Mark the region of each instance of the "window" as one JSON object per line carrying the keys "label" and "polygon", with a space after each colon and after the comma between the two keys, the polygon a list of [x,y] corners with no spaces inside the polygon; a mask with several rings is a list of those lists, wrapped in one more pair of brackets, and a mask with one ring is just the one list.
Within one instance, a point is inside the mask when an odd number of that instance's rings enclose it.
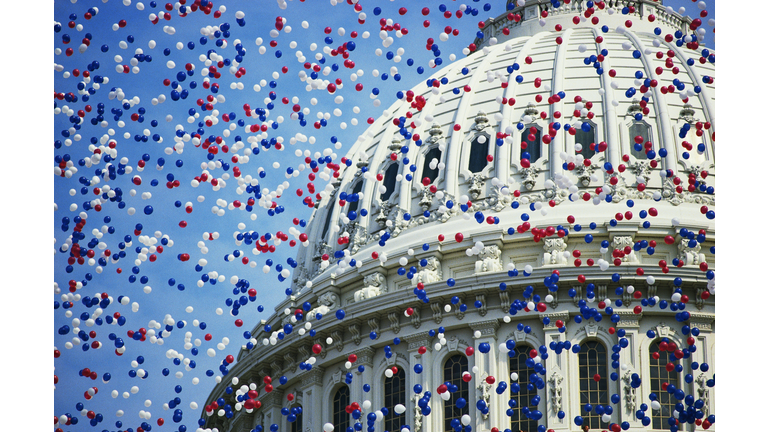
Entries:
{"label": "window", "polygon": [[[578,355],[579,361],[579,375],[580,393],[581,415],[584,420],[584,424],[589,425],[591,429],[601,429],[601,415],[596,413],[596,409],[598,405],[607,405],[609,401],[608,387],[607,358],[606,349],[604,345],[596,341],[588,341],[581,344],[581,350]],[[590,412],[584,412],[584,405],[589,404],[593,407]],[[600,376],[599,381],[595,381],[595,374]]]}
{"label": "window", "polygon": [[436,165],[434,169],[431,168],[431,160],[436,159],[439,164],[441,157],[441,153],[442,153],[438,147],[434,147],[426,153],[423,165],[422,172],[422,178],[430,178],[430,184],[434,184],[437,178],[439,173],[439,169]]}
{"label": "window", "polygon": [[332,210],[333,212],[332,203],[331,202],[327,207],[326,219],[325,220],[322,233],[321,240],[323,240],[326,238],[332,217]]}
{"label": "window", "polygon": [[582,154],[585,159],[591,159],[596,154],[597,150],[595,124],[587,121],[588,122],[583,122],[582,128],[576,129],[575,139],[575,143],[581,144],[582,148],[580,154]]}
{"label": "window", "polygon": [[535,373],[533,368],[528,366],[526,362],[530,357],[530,352],[532,348],[524,345],[514,347],[516,348],[509,352],[509,361],[510,373],[518,373],[518,378],[517,383],[521,387],[518,393],[511,392],[511,398],[516,399],[517,405],[514,409],[514,413],[511,417],[511,432],[526,431],[536,431],[538,426],[538,422],[527,418],[522,411],[522,407],[531,407],[531,399],[538,394],[536,387],[530,382],[530,376]]}
{"label": "window", "polygon": [[406,415],[399,415],[394,412],[394,407],[398,404],[406,405],[406,394],[405,373],[403,368],[398,368],[397,373],[391,378],[385,378],[384,385],[384,405],[390,411],[385,418],[385,430],[396,432],[400,430],[405,424]]}
{"label": "window", "polygon": [[383,180],[386,191],[380,196],[381,202],[387,201],[393,193],[396,187],[397,182],[397,178],[399,166],[397,163],[391,163],[385,171]]}
{"label": "window", "polygon": [[541,156],[541,131],[534,125],[533,125],[526,128],[523,133],[521,139],[521,158],[525,158],[527,152],[530,162],[532,163],[538,160]]}
{"label": "window", "polygon": [[652,416],[652,425],[653,429],[661,429],[665,430],[669,429],[668,420],[672,416],[672,412],[675,408],[676,401],[671,394],[661,388],[664,383],[672,384],[679,388],[679,373],[675,371],[669,372],[667,369],[667,364],[676,360],[672,352],[660,349],[660,342],[666,342],[666,340],[657,340],[649,347],[650,355],[650,382],[651,392],[655,393],[661,406],[659,413],[654,412]]}
{"label": "window", "polygon": [[[445,402],[444,421],[444,431],[451,432],[455,430],[451,425],[452,420],[456,419],[460,421],[461,415],[469,413],[469,384],[463,381],[462,376],[463,372],[468,371],[468,361],[466,357],[460,354],[456,354],[449,358],[444,365],[444,379],[445,383],[458,387],[458,390],[452,394],[450,400]],[[459,398],[463,398],[468,402],[462,409],[456,407],[456,402]]]}
{"label": "window", "polygon": [[486,135],[480,135],[471,142],[469,161],[469,171],[476,173],[480,172],[487,166],[488,162],[489,137]]}
{"label": "window", "polygon": [[344,385],[335,392],[333,399],[333,417],[334,431],[343,432],[350,426],[350,417],[345,410],[350,403],[350,392],[348,386]]}
{"label": "window", "polygon": [[[354,211],[356,212],[359,207],[359,200],[356,198],[352,198],[348,195],[347,197],[349,202],[348,210],[347,211],[347,215]],[[363,183],[360,179],[355,185],[350,195],[354,195],[360,193],[362,189]],[[353,201],[349,201],[350,198],[355,200]]]}
{"label": "window", "polygon": [[[651,138],[651,126],[643,121],[636,121],[630,126],[629,130],[631,151],[630,153],[637,159],[642,160],[647,160],[646,149],[646,142],[650,142]],[[642,137],[642,142],[639,144],[635,141],[638,136]],[[638,151],[638,144],[640,148]]]}
{"label": "window", "polygon": [[[290,409],[290,413],[288,416],[288,420],[290,423],[290,428],[291,432],[303,432],[303,410],[301,405],[296,405]],[[291,422],[292,417],[290,416],[294,416],[294,421]]]}

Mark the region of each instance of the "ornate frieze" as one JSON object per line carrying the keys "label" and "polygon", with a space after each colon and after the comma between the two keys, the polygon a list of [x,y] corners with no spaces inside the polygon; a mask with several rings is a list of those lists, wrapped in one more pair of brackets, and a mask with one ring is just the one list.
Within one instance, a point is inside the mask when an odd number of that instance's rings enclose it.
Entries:
{"label": "ornate frieze", "polygon": [[417,334],[408,335],[403,338],[408,344],[408,350],[413,351],[417,350],[422,346],[427,347],[425,348],[430,349],[431,342],[432,338],[428,332],[415,333]]}
{"label": "ornate frieze", "polygon": [[557,320],[563,321],[563,323],[567,324],[570,316],[570,313],[567,311],[562,311],[564,312],[550,313],[545,315],[541,315],[542,322],[545,318],[549,318],[549,323],[544,325],[544,329],[557,329],[556,324]]}

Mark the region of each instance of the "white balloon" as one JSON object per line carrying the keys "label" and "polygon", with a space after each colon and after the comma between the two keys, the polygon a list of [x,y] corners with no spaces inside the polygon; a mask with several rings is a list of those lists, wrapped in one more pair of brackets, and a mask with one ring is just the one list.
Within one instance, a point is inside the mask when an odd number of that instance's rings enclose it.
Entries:
{"label": "white balloon", "polygon": [[465,414],[461,417],[461,421],[462,425],[466,426],[470,424],[471,420],[471,418],[468,414]]}
{"label": "white balloon", "polygon": [[325,423],[323,427],[323,431],[326,432],[333,432],[334,428],[334,425],[330,423]]}
{"label": "white balloon", "polygon": [[448,401],[449,400],[451,396],[450,392],[446,392],[448,391],[441,393],[440,392],[440,396],[444,401]]}
{"label": "white balloon", "polygon": [[394,408],[395,413],[398,414],[403,414],[406,410],[405,406],[401,404],[397,404]]}
{"label": "white balloon", "polygon": [[517,381],[519,377],[518,373],[513,372],[510,376],[511,381]]}

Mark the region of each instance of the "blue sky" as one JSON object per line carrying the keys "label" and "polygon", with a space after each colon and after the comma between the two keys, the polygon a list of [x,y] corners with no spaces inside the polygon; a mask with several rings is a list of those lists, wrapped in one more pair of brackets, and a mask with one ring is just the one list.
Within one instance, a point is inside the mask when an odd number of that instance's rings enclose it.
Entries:
{"label": "blue sky", "polygon": [[[273,149],[253,157],[241,170],[254,176],[262,167],[267,173],[260,185],[272,190],[285,180],[286,167],[296,168],[303,161],[294,155],[294,150],[317,152],[331,146],[331,135],[344,144],[337,152],[339,159],[365,127],[365,118],[375,117],[395,99],[395,91],[408,89],[431,73],[417,74],[415,68],[430,59],[424,47],[426,37],[436,37],[446,24],[460,29],[461,34],[440,45],[446,63],[451,52],[462,58],[461,48],[473,40],[478,20],[502,13],[497,1],[490,12],[482,12],[483,2],[467,4],[482,9],[478,17],[445,20],[437,11],[439,3],[430,3],[430,29],[423,29],[421,13],[407,2],[379,2],[381,16],[373,17],[372,4],[365,3],[366,25],[357,24],[357,14],[347,5],[330,6],[328,2],[289,2],[286,10],[279,9],[276,2],[232,2],[220,18],[195,12],[182,19],[174,10],[171,20],[152,25],[147,16],[162,10],[163,2],[153,9],[147,1],[142,12],[136,4],[110,3],[57,2],[50,8],[63,29],[54,34],[54,49],[74,48],[74,55],[54,54],[54,61],[68,71],[98,62],[100,67],[91,73],[110,78],[87,102],[56,101],[59,107],[67,105],[76,112],[88,104],[93,107],[81,129],[82,140],[54,150],[54,157],[68,155],[75,162],[90,155],[87,147],[91,137],[101,138],[110,128],[117,129],[118,159],[127,157],[135,172],[89,187],[89,195],[81,195],[78,177],[92,178],[104,162],[92,168],[81,167],[71,179],[55,178],[47,197],[58,205],[53,222],[56,251],[72,233],[73,221],[66,232],[61,229],[63,217],[74,219],[83,209],[83,202],[94,198],[93,187],[107,184],[123,189],[126,205],[122,210],[109,201],[101,212],[89,211],[83,245],[93,238],[92,229],[112,226],[116,231],[101,238],[114,253],[127,234],[134,238],[120,262],[106,265],[100,275],[88,263],[66,273],[66,253],[56,253],[50,277],[66,292],[69,279],[82,281],[89,272],[93,278],[78,293],[89,296],[105,291],[116,300],[121,294],[140,304],[138,313],[114,302],[101,317],[118,312],[127,317],[125,326],[81,326],[85,331],[95,330],[103,348],[84,352],[79,345],[67,350],[64,346],[74,335],[59,336],[58,329],[72,323],[61,306],[52,313],[53,343],[62,353],[54,363],[59,382],[54,394],[54,414],[73,413],[80,423],[64,430],[94,430],[74,407],[78,401],[105,418],[95,429],[116,430],[115,420],[123,421],[123,429],[140,425],[139,410],[152,412],[151,425],[161,416],[171,428],[171,411],[164,411],[161,405],[177,396],[182,399],[183,421],[192,431],[213,382],[204,372],[209,369],[216,371],[223,356],[237,353],[244,340],[242,333],[267,316],[284,296],[288,283],[279,283],[274,266],[294,256],[300,246],[291,248],[284,242],[270,258],[275,262],[266,276],[262,271],[267,255],[252,256],[250,246],[234,244],[234,231],[288,232],[294,217],[308,221],[310,212],[295,195],[296,188],[306,189],[306,171],[294,179],[279,202],[286,212],[272,217],[258,206],[251,213],[228,209],[222,217],[210,212],[219,198],[229,202],[247,196],[235,194],[236,182],[231,178],[221,191],[213,191],[209,183],[193,189],[189,181],[201,172],[200,164],[206,160],[204,151],[188,143],[181,155],[166,155],[163,150],[172,144],[176,124],[182,124],[187,132],[197,129],[197,122],[187,123],[190,107],[200,111],[195,101],[212,93],[203,89],[199,56],[212,48],[227,59],[235,57],[234,39],[240,39],[247,52],[242,64],[248,72],[239,80],[222,69],[220,94],[227,98],[216,106],[224,113],[234,112],[243,119],[243,103],[262,107],[270,86],[257,93],[252,87],[262,80],[277,82],[277,98],[298,96],[301,107],[311,107],[307,128],[288,118],[290,106],[278,102],[269,119],[282,115],[287,119],[269,136],[289,138],[298,132],[316,137],[316,144],[299,143],[280,152]],[[357,46],[351,57],[365,73],[358,81],[365,89],[356,93],[344,67],[329,76],[342,78],[347,85],[334,96],[320,90],[307,93],[296,75],[301,67],[294,53],[301,49],[311,62],[311,41],[323,48],[326,36],[333,37],[332,47],[353,39]],[[386,71],[396,64],[372,53],[380,46],[377,21],[382,17],[394,17],[411,31],[389,49],[404,48],[403,61],[397,65],[402,81],[374,79],[372,69]],[[136,277],[148,276],[148,282],[128,282],[139,242],[133,232],[136,224],[143,224],[143,236],[159,231],[174,241],[154,262],[142,262]],[[150,320],[162,322],[166,314],[188,323],[183,329],[175,328],[163,346],[129,340],[125,331],[146,328]],[[225,300],[233,297],[230,279],[235,274],[259,289],[258,300],[245,306],[238,317],[230,316]],[[202,342],[194,370],[188,371],[173,365],[164,354],[171,348],[190,356],[183,346],[186,331],[192,332],[192,341],[211,332],[212,342]],[[186,100],[173,101],[163,79],[174,80],[187,62],[195,65],[195,73],[180,84],[191,93]],[[127,100],[137,96],[141,102],[124,112],[125,127],[119,128],[110,111],[121,104],[108,96],[112,87],[122,88]],[[201,27],[231,24],[227,48],[214,47],[214,39],[200,46]],[[283,54],[279,59],[268,45],[275,16],[285,16],[292,33],[281,32],[276,39]],[[127,63],[138,47],[153,60],[139,63],[140,73],[118,74],[114,65]],[[82,76],[65,78],[62,72],[54,72],[54,92],[75,92]],[[331,112],[341,108],[341,117],[332,116],[328,126],[318,131],[311,126],[318,112]],[[129,378],[130,362],[143,355],[148,378]],[[259,264],[253,268],[223,258],[237,248]],[[57,114],[51,132],[56,140],[64,141],[60,131],[70,126],[67,115]],[[106,104],[107,128],[90,125],[99,102]],[[197,287],[201,275],[216,270],[226,281]],[[197,245],[205,232],[219,232],[218,240],[205,242],[210,251],[203,255]],[[127,350],[121,357],[115,355],[110,332],[125,340]],[[211,359],[204,352],[225,337],[232,341]],[[75,301],[73,318],[95,310]],[[381,107],[374,107],[369,95],[372,88],[380,88]],[[96,381],[77,375],[85,366],[99,373]],[[82,393],[92,386],[100,387],[98,396],[86,402]],[[77,49],[86,33],[91,33],[91,45],[81,54]],[[227,122],[221,122],[204,133],[222,136]],[[170,173],[182,183],[171,191],[164,186]],[[143,124],[129,119],[141,106],[146,110]],[[143,172],[136,172],[136,163],[145,153],[150,157]],[[350,38],[351,31],[371,31],[370,39]],[[245,12],[245,27],[238,26],[234,16],[239,9]],[[150,129],[149,141],[138,143],[132,137]],[[194,210],[190,215],[173,204],[192,202]],[[88,21],[83,16],[92,5],[100,12]],[[339,128],[340,121],[350,122],[357,117],[358,127]],[[679,0],[665,4],[695,8],[696,4]],[[226,141],[230,146],[235,135],[250,136],[238,127]],[[140,391],[124,400],[122,393],[137,385]],[[67,27],[73,12],[82,30]],[[267,53],[260,55],[255,40],[261,36]],[[200,273],[193,268],[200,258],[209,260]],[[244,90],[229,89],[232,81],[243,81]],[[191,259],[183,264],[175,256],[189,252]],[[128,25],[114,32],[112,25],[124,19]],[[196,319],[207,324],[205,332],[191,324]],[[151,101],[163,93],[167,100],[154,106]],[[155,169],[160,156],[166,160],[163,170]],[[140,187],[131,182],[137,173],[143,179]],[[106,371],[113,376],[107,384],[100,379]],[[271,76],[283,66],[289,67],[288,73]],[[396,12],[404,5],[410,9],[404,17]],[[173,36],[163,31],[164,25],[175,27]],[[342,105],[332,101],[337,94],[345,96]],[[234,327],[235,318],[244,319],[243,328]],[[162,144],[151,140],[154,133],[164,138]],[[63,34],[70,34],[72,42],[62,44]],[[109,393],[115,388],[121,395],[113,400]],[[154,207],[151,215],[143,214],[146,205]],[[126,413],[121,419],[114,416],[118,408]],[[334,29],[330,36],[323,33],[326,25]],[[161,369],[170,368],[170,376],[162,377]],[[184,371],[183,379],[174,378],[175,371]],[[408,58],[416,60],[413,68],[405,65]],[[201,407],[194,410],[188,406],[194,400]],[[459,3],[446,2],[454,12]],[[178,395],[173,388],[178,384],[184,388]],[[181,220],[188,222],[186,229],[178,227]],[[264,305],[264,313],[256,312],[257,305]],[[151,193],[151,199],[142,199],[142,193]],[[339,60],[326,57],[328,65]],[[320,191],[326,184],[315,182]],[[199,86],[189,89],[193,79]],[[301,28],[305,19],[310,28]],[[296,50],[288,45],[296,40]],[[134,216],[126,210],[135,207]],[[74,202],[78,210],[69,211]],[[195,376],[201,383],[191,384]],[[196,48],[186,47],[191,40]]]}

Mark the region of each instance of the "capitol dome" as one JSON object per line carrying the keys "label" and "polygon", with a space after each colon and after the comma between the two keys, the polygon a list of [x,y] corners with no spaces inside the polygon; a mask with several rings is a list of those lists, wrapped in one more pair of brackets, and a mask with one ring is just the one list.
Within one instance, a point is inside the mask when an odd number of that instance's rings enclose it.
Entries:
{"label": "capitol dome", "polygon": [[[606,1],[585,19],[587,2],[573,1],[555,8],[549,0],[530,0],[486,22],[464,58],[453,62],[398,98],[358,139],[314,210],[307,233],[308,247],[301,248],[289,298],[251,332],[259,345],[243,351],[229,373],[259,385],[259,409],[242,409],[230,418],[204,412],[206,427],[237,432],[268,429],[320,431],[327,422],[344,432],[358,421],[343,410],[353,402],[371,401],[359,420],[386,407],[388,411],[375,430],[451,431],[452,421],[468,414],[473,430],[580,431],[575,418],[599,431],[626,422],[629,431],[668,429],[678,401],[661,383],[670,383],[700,401],[704,420],[714,412],[714,305],[715,167],[714,54],[689,38],[691,20],[652,0]],[[232,385],[225,377],[209,397],[207,406],[223,397],[234,406],[237,402],[223,390]],[[519,392],[497,393],[499,380],[511,385],[512,372],[518,375]],[[287,377],[269,393],[263,391],[263,377]],[[303,320],[311,323],[312,336],[303,322],[292,322],[293,312],[308,303]],[[451,397],[445,402],[436,388],[447,382]],[[469,402],[461,409],[454,404],[459,396]],[[473,376],[468,384],[461,379],[466,370]],[[403,414],[393,412],[398,403],[406,408]],[[537,351],[535,366],[525,363]],[[301,329],[285,333],[287,323]]]}

